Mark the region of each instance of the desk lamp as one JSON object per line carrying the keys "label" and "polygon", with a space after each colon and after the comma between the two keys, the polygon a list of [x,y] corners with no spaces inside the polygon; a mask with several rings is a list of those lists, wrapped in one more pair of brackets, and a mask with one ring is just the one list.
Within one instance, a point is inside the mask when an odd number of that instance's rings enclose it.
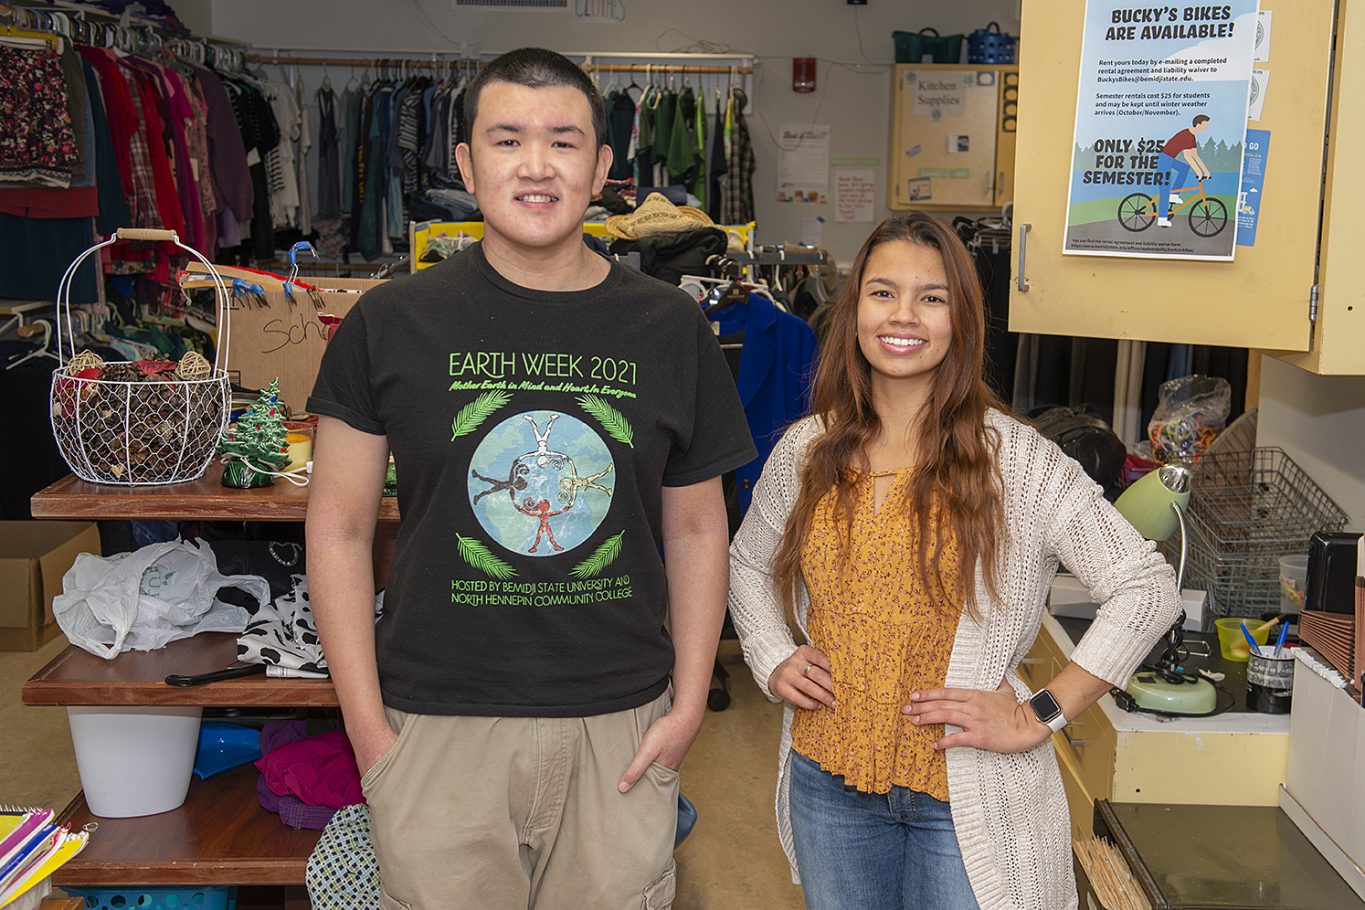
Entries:
{"label": "desk lamp", "polygon": [[1202,715],[1213,711],[1217,701],[1215,688],[1209,681],[1185,672],[1181,664],[1188,655],[1183,642],[1183,625],[1187,618],[1183,606],[1183,582],[1188,542],[1183,514],[1191,494],[1191,472],[1179,465],[1167,465],[1152,471],[1131,485],[1116,501],[1115,507],[1145,538],[1159,542],[1167,539],[1179,526],[1181,542],[1176,589],[1182,600],[1182,608],[1174,624],[1166,634],[1167,647],[1152,669],[1141,669],[1129,679],[1126,690],[1140,708],[1168,713]]}

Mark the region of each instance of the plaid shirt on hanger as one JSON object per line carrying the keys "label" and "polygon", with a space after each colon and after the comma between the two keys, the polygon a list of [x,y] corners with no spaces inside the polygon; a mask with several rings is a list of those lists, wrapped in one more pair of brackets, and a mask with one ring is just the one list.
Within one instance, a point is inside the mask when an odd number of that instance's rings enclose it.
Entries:
{"label": "plaid shirt on hanger", "polygon": [[746,224],[754,219],[753,175],[755,168],[755,159],[751,139],[742,111],[747,104],[747,97],[741,89],[732,89],[733,117],[733,129],[727,157],[726,175],[723,179],[721,215],[723,224],[732,225]]}
{"label": "plaid shirt on hanger", "polygon": [[120,72],[129,87],[132,103],[137,115],[138,129],[133,134],[130,146],[130,160],[132,173],[133,195],[129,201],[135,227],[154,228],[163,227],[157,208],[155,192],[155,180],[150,160],[150,155],[139,87],[133,74],[121,68]]}

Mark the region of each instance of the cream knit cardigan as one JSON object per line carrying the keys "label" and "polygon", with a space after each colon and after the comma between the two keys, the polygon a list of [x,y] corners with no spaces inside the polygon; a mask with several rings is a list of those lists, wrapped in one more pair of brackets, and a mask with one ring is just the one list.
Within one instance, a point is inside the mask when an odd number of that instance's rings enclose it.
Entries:
{"label": "cream knit cardigan", "polygon": [[[1006,678],[1022,701],[1030,693],[1015,671],[1035,640],[1052,580],[1062,562],[1083,581],[1100,607],[1097,617],[1072,654],[1073,661],[1097,677],[1120,687],[1174,620],[1179,608],[1172,569],[1105,499],[1080,466],[1032,428],[993,410],[986,423],[998,433],[997,461],[1003,483],[1005,539],[998,553],[999,600],[990,599],[979,569],[974,584],[981,621],[962,613],[946,676],[946,686],[993,690]],[[1004,755],[961,746],[945,753],[952,815],[966,869],[981,910],[1058,910],[1077,907],[1068,810],[1051,738],[1029,752]],[[799,494],[799,466],[809,443],[823,430],[817,418],[808,418],[791,427],[772,452],[731,550],[729,607],[747,661],[761,690],[775,701],[766,684],[773,670],[796,649],[770,570],[788,516]],[[780,748],[776,805],[779,836],[798,882],[789,811],[792,705],[786,704]],[[808,601],[802,589],[796,611],[804,635]]]}

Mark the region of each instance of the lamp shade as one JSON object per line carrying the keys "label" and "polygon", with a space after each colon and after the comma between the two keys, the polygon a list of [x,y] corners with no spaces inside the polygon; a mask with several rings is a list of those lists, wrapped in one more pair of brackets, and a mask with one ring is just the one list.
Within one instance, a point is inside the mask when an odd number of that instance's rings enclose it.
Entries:
{"label": "lamp shade", "polygon": [[1171,536],[1177,526],[1179,516],[1173,506],[1184,509],[1191,496],[1191,475],[1188,469],[1175,465],[1167,465],[1148,473],[1130,486],[1116,501],[1115,507],[1145,539],[1162,541]]}

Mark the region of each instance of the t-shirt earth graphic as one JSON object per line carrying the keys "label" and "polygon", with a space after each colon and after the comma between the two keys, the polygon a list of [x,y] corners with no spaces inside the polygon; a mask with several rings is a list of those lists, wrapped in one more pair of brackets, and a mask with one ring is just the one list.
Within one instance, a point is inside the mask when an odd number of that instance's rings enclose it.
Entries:
{"label": "t-shirt earth graphic", "polygon": [[542,410],[518,414],[504,420],[489,432],[472,455],[468,484],[470,503],[481,526],[499,545],[518,554],[549,556],[570,551],[587,540],[598,529],[610,506],[615,466],[609,449],[593,429],[575,417],[555,411]]}

